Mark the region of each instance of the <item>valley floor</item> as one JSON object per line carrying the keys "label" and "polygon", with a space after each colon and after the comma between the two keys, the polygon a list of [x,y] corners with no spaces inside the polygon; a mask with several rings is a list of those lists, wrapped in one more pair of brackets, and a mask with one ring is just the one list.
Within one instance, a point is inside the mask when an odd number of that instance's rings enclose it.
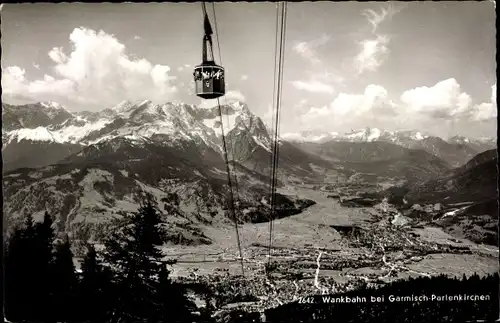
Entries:
{"label": "valley floor", "polygon": [[[392,216],[383,210],[375,208],[349,208],[341,206],[337,200],[327,198],[327,193],[298,188],[280,190],[284,194],[290,194],[311,199],[317,202],[302,213],[275,221],[274,228],[272,258],[275,269],[270,276],[265,276],[264,265],[268,260],[269,223],[247,224],[239,226],[244,262],[245,278],[241,278],[241,268],[234,227],[229,224],[223,227],[204,227],[204,233],[214,240],[212,245],[164,247],[168,256],[179,261],[173,267],[172,276],[182,280],[202,280],[215,284],[236,284],[237,293],[251,295],[261,309],[276,306],[310,294],[342,292],[354,288],[360,284],[377,285],[410,276],[446,274],[457,276],[498,272],[498,248],[476,244],[467,240],[454,238],[437,227],[411,228],[396,228],[391,224]],[[344,235],[335,230],[332,226],[357,226],[361,233],[353,235]]]}

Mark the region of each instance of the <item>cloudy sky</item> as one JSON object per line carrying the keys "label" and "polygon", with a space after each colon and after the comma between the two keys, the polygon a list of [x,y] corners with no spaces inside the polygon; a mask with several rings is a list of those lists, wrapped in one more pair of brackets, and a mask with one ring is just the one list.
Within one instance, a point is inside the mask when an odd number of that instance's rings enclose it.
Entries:
{"label": "cloudy sky", "polygon": [[[495,10],[492,2],[485,2],[453,2],[375,3],[350,2],[288,3],[287,18],[281,132],[312,130],[343,132],[370,126],[391,130],[416,129],[446,137],[457,133],[469,136],[496,136]],[[179,101],[198,104],[201,100],[192,94],[192,66],[201,63],[202,13],[200,4],[161,3],[157,4],[9,4],[2,7],[2,100],[9,103],[52,100],[63,104],[71,111],[104,109],[125,100],[139,101],[149,99],[155,102]],[[226,70],[228,99],[243,99],[256,114],[268,120],[273,99],[273,79],[276,8],[275,3],[215,3],[222,62]]]}

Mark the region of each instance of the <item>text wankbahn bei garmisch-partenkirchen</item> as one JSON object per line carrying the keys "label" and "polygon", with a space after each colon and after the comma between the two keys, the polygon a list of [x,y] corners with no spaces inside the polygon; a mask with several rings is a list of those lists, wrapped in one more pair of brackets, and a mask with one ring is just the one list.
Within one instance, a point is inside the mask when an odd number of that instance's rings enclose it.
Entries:
{"label": "text wankbahn bei garmisch-partenkirchen", "polygon": [[[439,295],[433,294],[427,295],[423,294],[423,295],[404,295],[375,296],[366,297],[356,296],[352,297],[346,296],[321,296],[320,300],[324,303],[362,303],[373,302],[371,303],[388,302],[394,303],[401,302],[423,302],[460,301],[490,301],[490,295],[463,294],[459,294],[447,295],[449,294]],[[305,298],[298,302],[305,303],[316,302],[311,299]]]}

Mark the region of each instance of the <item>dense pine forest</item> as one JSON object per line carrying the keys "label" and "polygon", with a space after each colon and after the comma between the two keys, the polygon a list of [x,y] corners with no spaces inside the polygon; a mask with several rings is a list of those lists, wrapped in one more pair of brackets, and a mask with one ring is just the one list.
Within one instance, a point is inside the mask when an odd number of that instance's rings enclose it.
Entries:
{"label": "dense pine forest", "polygon": [[[136,212],[128,216],[115,227],[99,248],[91,244],[86,244],[86,254],[82,262],[80,271],[75,270],[70,238],[56,234],[51,215],[46,213],[42,222],[35,223],[31,216],[26,217],[23,223],[11,231],[4,250],[5,272],[5,290],[4,314],[10,322],[95,322],[126,323],[131,322],[262,322],[380,322],[444,322],[473,321],[479,319],[493,320],[498,318],[498,274],[482,277],[476,275],[460,278],[450,278],[443,275],[430,278],[425,277],[392,283],[378,289],[364,288],[334,296],[339,297],[365,297],[368,302],[336,303],[326,303],[323,296],[316,296],[312,303],[294,302],[264,311],[265,315],[237,311],[216,319],[211,316],[217,309],[210,307],[199,309],[187,295],[188,285],[174,282],[169,276],[169,266],[175,263],[159,250],[168,235],[162,227],[164,216],[151,197],[145,196]],[[484,300],[422,301],[390,302],[389,295],[406,296],[423,295],[482,295]],[[384,302],[369,302],[372,296],[385,298]],[[206,293],[211,293],[211,286],[206,286]]]}

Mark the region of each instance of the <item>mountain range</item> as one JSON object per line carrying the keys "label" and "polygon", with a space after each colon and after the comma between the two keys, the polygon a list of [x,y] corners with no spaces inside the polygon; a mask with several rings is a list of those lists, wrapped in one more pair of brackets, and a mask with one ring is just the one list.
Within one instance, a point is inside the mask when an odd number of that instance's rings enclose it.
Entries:
{"label": "mountain range", "polygon": [[[8,222],[14,222],[28,212],[38,217],[46,210],[55,215],[60,229],[84,235],[91,231],[100,232],[95,227],[134,209],[139,191],[151,193],[160,201],[175,200],[180,211],[178,222],[181,227],[196,220],[196,222],[227,221],[228,193],[226,165],[223,157],[222,130],[226,134],[231,169],[237,175],[233,182],[238,187],[237,196],[245,212],[253,214],[264,207],[267,198],[271,157],[271,143],[269,134],[262,120],[251,113],[246,104],[236,101],[221,107],[224,118],[222,124],[218,116],[218,108],[204,109],[191,105],[170,103],[158,105],[145,101],[139,103],[123,102],[113,108],[100,111],[71,113],[56,103],[51,102],[19,106],[3,105],[3,121],[4,211]],[[280,156],[282,177],[297,176],[304,178],[317,176],[311,166],[313,162],[320,166],[328,166],[322,159],[308,155],[287,142],[283,142]],[[282,205],[290,205],[289,201],[284,201]],[[165,201],[163,207],[169,207]]]}
{"label": "mountain range", "polygon": [[469,138],[459,135],[451,137],[446,140],[436,136],[431,135],[421,131],[413,130],[389,131],[376,128],[366,128],[342,134],[335,132],[321,132],[313,131],[283,134],[281,137],[285,140],[299,144],[305,145],[312,144],[323,144],[329,142],[350,142],[354,143],[365,142],[381,142],[392,143],[407,148],[424,150],[446,161],[453,167],[458,167],[465,164],[469,160],[477,154],[487,150],[496,148],[496,138]]}
{"label": "mountain range", "polygon": [[[218,107],[202,108],[194,105],[167,103],[158,105],[148,101],[136,103],[126,101],[98,112],[70,112],[58,103],[46,102],[17,106],[2,104],[2,138],[4,210],[8,222],[14,222],[28,212],[40,216],[46,209],[55,215],[60,229],[87,236],[111,219],[118,218],[125,212],[134,210],[139,192],[150,192],[168,209],[173,200],[181,212],[171,221],[184,230],[196,222],[226,221],[227,197],[228,191],[226,167],[223,155],[222,132],[226,138],[231,169],[236,175],[233,182],[238,188],[239,201],[243,206],[243,212],[250,213],[263,209],[269,190],[272,149],[271,135],[263,121],[251,112],[247,104],[237,101],[231,101],[221,107],[222,123],[219,117]],[[279,142],[279,185],[309,182],[390,181],[423,182],[447,174],[455,168],[462,166],[475,155],[497,146],[494,140],[478,140],[456,137],[445,140],[416,131],[390,132],[371,128],[341,136],[337,134],[320,140],[304,133],[300,140],[288,134],[282,135]]]}
{"label": "mountain range", "polygon": [[498,157],[496,148],[479,154],[462,166],[451,170],[434,179],[415,185],[408,183],[406,187],[405,198],[408,205],[436,203],[452,206],[454,210],[441,214],[439,218],[434,220],[448,231],[456,235],[464,237],[476,242],[498,245],[498,214],[499,210],[498,203]]}

